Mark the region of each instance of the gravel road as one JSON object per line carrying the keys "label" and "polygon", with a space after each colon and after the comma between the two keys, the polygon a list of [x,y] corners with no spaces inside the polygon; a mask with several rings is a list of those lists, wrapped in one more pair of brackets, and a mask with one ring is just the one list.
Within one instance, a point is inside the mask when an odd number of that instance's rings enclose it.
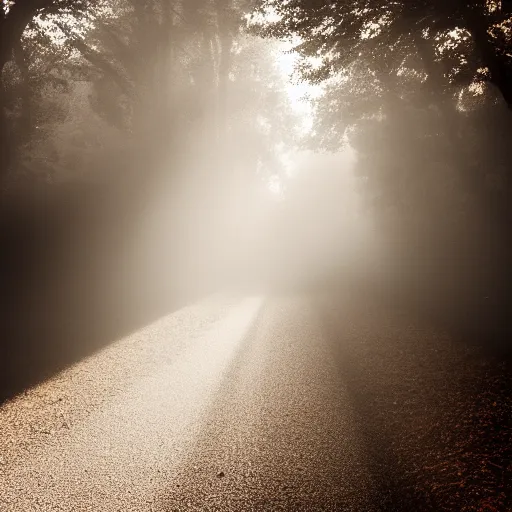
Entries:
{"label": "gravel road", "polygon": [[220,511],[394,511],[409,510],[507,512],[511,510],[512,453],[511,404],[509,392],[512,382],[509,363],[490,356],[401,313],[373,304],[313,297],[241,298],[214,296],[183,309],[119,341],[0,406],[0,511]]}

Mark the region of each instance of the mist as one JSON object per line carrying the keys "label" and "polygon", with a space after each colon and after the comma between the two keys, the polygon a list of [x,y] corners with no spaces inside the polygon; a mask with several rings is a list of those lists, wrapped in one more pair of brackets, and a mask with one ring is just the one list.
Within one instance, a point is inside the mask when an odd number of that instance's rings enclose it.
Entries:
{"label": "mist", "polygon": [[[220,500],[219,510],[241,510],[264,503],[267,492],[276,510],[310,510],[375,510],[464,510],[505,510],[511,440],[503,419],[511,415],[509,398],[511,339],[510,146],[512,94],[511,15],[504,2],[341,2],[198,0],[13,0],[0,3],[0,326],[0,422],[10,441],[0,445],[0,479],[5,464],[12,482],[25,482],[11,460],[33,469],[48,510],[61,498],[38,472],[46,463],[46,440],[34,460],[24,460],[23,443],[45,431],[52,441],[69,429],[69,450],[80,475],[86,459],[96,489],[111,489],[92,501],[95,509],[158,510],[204,509],[207,500]],[[131,506],[122,502],[130,493],[116,472],[104,485],[102,469],[86,454],[99,428],[119,453],[139,491]],[[152,459],[151,447],[175,435],[185,454],[166,467]],[[4,496],[0,480],[0,509],[28,511],[32,490],[24,498]],[[49,403],[55,418],[68,414],[75,419],[47,429],[40,414]],[[260,475],[252,488],[246,476],[268,466],[281,476],[270,483]],[[153,476],[153,466],[163,475],[154,489],[137,474]],[[138,432],[130,426],[131,407],[137,411]],[[17,414],[24,428],[10,425]],[[79,510],[67,495],[69,510]],[[294,460],[304,451],[310,459]]]}
{"label": "mist", "polygon": [[[79,318],[88,307],[97,308],[105,322],[121,325],[137,311],[154,318],[181,301],[216,290],[277,295],[300,293],[331,295],[352,289],[391,304],[402,305],[446,327],[507,346],[508,268],[508,132],[510,127],[505,86],[482,75],[477,60],[465,62],[462,54],[471,47],[468,35],[457,31],[441,34],[429,58],[423,47],[417,60],[412,49],[391,84],[378,67],[378,58],[363,52],[360,59],[339,62],[323,50],[336,42],[328,31],[315,37],[292,27],[287,9],[266,1],[258,6],[236,6],[231,17],[217,4],[154,2],[144,8],[136,2],[75,4],[66,11],[39,11],[35,4],[25,12],[32,15],[21,38],[11,37],[2,56],[2,242],[2,273],[7,293],[5,314],[17,332],[15,319],[31,311],[36,320],[22,323],[35,332],[58,328],[61,303]],[[445,88],[438,90],[434,68],[447,69],[460,56],[463,68],[454,67]],[[22,14],[19,1],[3,6],[2,22],[7,28]],[[360,40],[365,50],[377,33],[370,38],[364,30]],[[361,17],[348,27],[356,32],[367,22]],[[25,51],[12,58],[18,43]]]}

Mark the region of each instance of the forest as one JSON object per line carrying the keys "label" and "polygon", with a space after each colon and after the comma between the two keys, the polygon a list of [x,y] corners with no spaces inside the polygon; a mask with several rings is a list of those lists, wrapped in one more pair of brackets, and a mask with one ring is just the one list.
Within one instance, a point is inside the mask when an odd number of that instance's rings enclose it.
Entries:
{"label": "forest", "polygon": [[13,512],[67,510],[136,511],[247,510],[389,512],[510,512],[512,508],[512,239],[511,131],[512,127],[512,0],[0,0],[0,509]]}
{"label": "forest", "polygon": [[[349,238],[336,217],[343,195],[340,177],[344,166],[330,160],[328,176],[310,192],[326,156],[349,150],[354,154],[353,170],[362,209],[371,221],[375,250],[368,266],[353,272],[357,288],[394,304],[404,304],[454,330],[505,346],[510,332],[510,259],[511,183],[509,165],[512,94],[512,12],[508,2],[497,0],[346,1],[296,0],[3,0],[0,12],[0,276],[3,292],[2,323],[26,339],[64,332],[62,315],[76,331],[76,310],[107,317],[100,322],[115,323],[113,311],[122,319],[167,307],[170,297],[196,295],[218,288],[249,274],[254,277],[260,261],[278,270],[301,260],[307,223],[316,232],[315,211],[324,202],[321,225],[328,225],[323,247],[358,244],[357,237]],[[289,79],[322,92],[307,99],[311,129],[303,130],[287,90]],[[282,156],[287,152],[305,152],[313,156],[308,162],[308,180],[290,180]],[[284,76],[275,57],[284,46],[295,58],[292,78]],[[332,264],[322,283],[348,274]],[[281,241],[293,232],[299,241],[287,245]],[[279,194],[269,193],[271,183],[278,183]]]}

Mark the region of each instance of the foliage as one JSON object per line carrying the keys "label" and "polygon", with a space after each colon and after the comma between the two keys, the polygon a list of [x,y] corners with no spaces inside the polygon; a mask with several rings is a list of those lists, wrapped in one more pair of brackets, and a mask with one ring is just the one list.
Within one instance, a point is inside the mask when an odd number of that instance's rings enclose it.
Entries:
{"label": "foliage", "polygon": [[312,148],[336,151],[348,143],[357,153],[356,170],[364,186],[364,199],[382,235],[389,260],[388,276],[395,276],[394,287],[409,283],[417,296],[431,297],[450,312],[471,302],[494,304],[498,313],[508,303],[509,290],[502,275],[508,276],[508,234],[512,213],[509,200],[512,185],[507,165],[509,158],[508,140],[512,121],[508,107],[512,106],[511,15],[499,2],[475,1],[361,1],[263,0],[252,18],[252,30],[267,37],[296,41],[295,50],[302,57],[298,71],[304,80],[323,85],[324,93],[317,101],[314,132],[310,142]]}
{"label": "foliage", "polygon": [[[261,44],[255,54],[256,41],[240,39],[244,11],[252,6],[250,1],[210,0],[187,2],[176,0],[102,0],[98,2],[47,1],[13,2],[4,10],[2,22],[10,23],[24,7],[25,28],[6,50],[1,84],[5,93],[0,107],[2,131],[11,135],[3,145],[7,155],[2,164],[3,174],[17,179],[24,175],[39,176],[49,179],[104,172],[111,164],[107,141],[112,141],[110,153],[119,153],[120,145],[137,158],[128,159],[136,167],[155,170],[168,161],[173,150],[181,153],[195,150],[203,155],[203,166],[214,163],[215,170],[235,165],[234,158],[248,160],[251,153],[256,168],[259,160],[272,161],[272,151],[291,131],[281,128],[286,119],[282,92],[273,91],[255,73],[246,73],[265,53]],[[274,117],[270,125],[281,132],[267,133],[246,111],[262,98],[261,118]],[[233,147],[242,147],[233,137],[235,133],[240,140],[243,132],[251,149],[231,157]],[[186,166],[179,156],[180,167]]]}
{"label": "foliage", "polygon": [[[356,0],[345,2],[294,0],[283,2],[268,0],[260,4],[260,12],[272,12],[274,22],[264,22],[259,32],[272,37],[298,37],[297,51],[305,58],[302,67],[303,76],[312,81],[321,81],[338,74],[360,74],[362,69],[377,81],[376,94],[398,91],[411,80],[417,86],[428,81],[428,89],[447,90],[454,85],[468,86],[474,81],[490,81],[499,89],[508,103],[512,103],[512,86],[510,70],[510,14],[484,0],[473,1],[457,0],[452,2],[426,0],[415,2],[402,1],[392,2],[378,0],[370,3]],[[322,60],[320,65],[315,61],[319,56]]]}
{"label": "foliage", "polygon": [[[369,187],[384,205],[401,206],[407,203],[419,218],[422,201],[433,201],[424,188],[444,194],[450,209],[456,208],[469,186],[472,195],[482,191],[483,179],[487,173],[482,162],[492,155],[491,160],[500,162],[498,174],[503,174],[503,164],[507,154],[502,142],[509,124],[492,89],[484,86],[485,81],[494,84],[508,102],[509,40],[506,36],[511,15],[488,2],[371,2],[331,2],[299,0],[280,2],[270,0],[261,3],[259,12],[267,14],[255,26],[265,36],[298,38],[296,50],[302,58],[300,69],[303,79],[324,84],[326,93],[318,100],[316,129],[312,142],[316,147],[336,149],[349,140],[360,155],[359,172],[369,178]],[[488,118],[501,119],[493,131],[494,138],[488,138]],[[487,140],[484,157],[473,150]],[[441,183],[446,184],[459,198],[449,194]],[[402,210],[400,217],[412,218]]]}

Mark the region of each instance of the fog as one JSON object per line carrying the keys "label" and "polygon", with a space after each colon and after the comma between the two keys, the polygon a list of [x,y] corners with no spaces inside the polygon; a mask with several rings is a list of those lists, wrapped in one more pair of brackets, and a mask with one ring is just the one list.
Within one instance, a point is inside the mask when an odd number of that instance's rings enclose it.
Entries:
{"label": "fog", "polygon": [[[468,20],[467,33],[454,27],[431,36],[424,16],[417,19],[424,41],[395,38],[395,47],[383,35],[378,7],[349,17],[342,38],[332,17],[310,16],[305,5],[294,15],[283,5],[269,0],[256,5],[215,2],[105,1],[98,4],[38,2],[4,2],[1,15],[0,79],[1,243],[0,272],[6,305],[1,311],[20,346],[18,366],[25,346],[39,346],[39,336],[77,353],[113,338],[106,324],[124,332],[196,297],[220,290],[240,294],[339,294],[356,292],[417,313],[470,337],[507,338],[510,270],[509,132],[512,127],[506,81],[496,70],[504,51],[498,51],[486,74],[474,28]],[[97,340],[65,345],[79,325],[95,325],[102,334]],[[457,21],[443,9],[436,14],[448,28]],[[346,20],[345,4],[332,4]],[[403,16],[390,7],[390,20]],[[507,45],[498,37],[490,45]]]}
{"label": "fog", "polygon": [[512,443],[512,315],[512,187],[510,135],[512,131],[512,12],[503,0],[350,0],[5,0],[0,3],[0,510],[250,510],[510,511]]}

